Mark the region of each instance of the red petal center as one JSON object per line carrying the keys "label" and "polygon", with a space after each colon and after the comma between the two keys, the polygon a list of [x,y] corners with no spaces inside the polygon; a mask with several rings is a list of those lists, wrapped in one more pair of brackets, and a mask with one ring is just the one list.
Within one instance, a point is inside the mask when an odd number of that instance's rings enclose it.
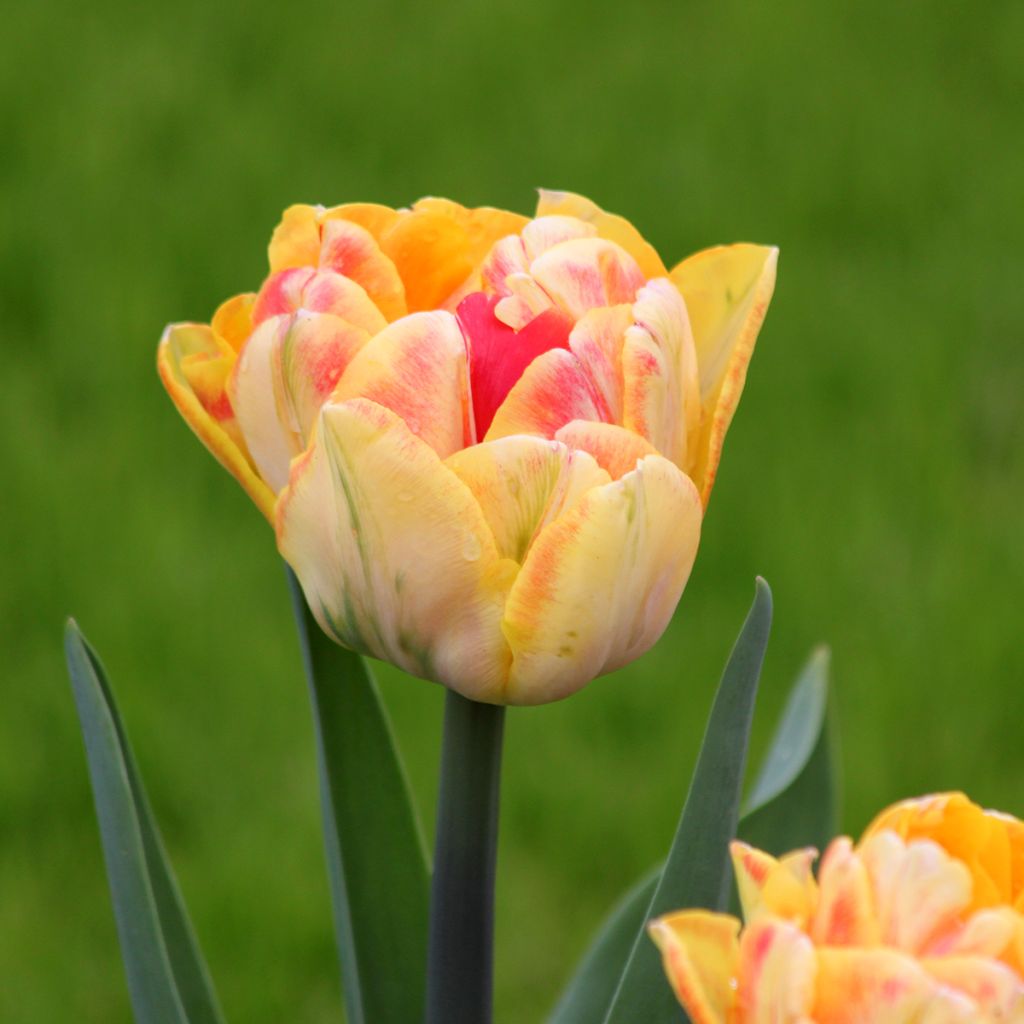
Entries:
{"label": "red petal center", "polygon": [[558,310],[550,309],[537,316],[518,332],[499,320],[493,313],[499,297],[477,292],[469,295],[458,305],[456,315],[469,342],[469,370],[477,439],[482,441],[500,405],[531,362],[540,355],[555,348],[569,349],[568,339],[572,326],[572,319]]}

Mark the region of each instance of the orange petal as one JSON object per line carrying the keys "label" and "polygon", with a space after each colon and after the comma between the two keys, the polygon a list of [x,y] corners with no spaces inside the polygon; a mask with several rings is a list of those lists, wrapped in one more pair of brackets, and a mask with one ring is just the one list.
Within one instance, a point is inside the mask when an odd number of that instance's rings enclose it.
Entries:
{"label": "orange petal", "polygon": [[220,305],[212,318],[211,327],[215,333],[224,339],[237,354],[253,330],[253,307],[256,297],[255,293],[245,293],[230,298]]}
{"label": "orange petal", "polygon": [[743,930],[739,948],[737,1005],[740,1019],[746,1024],[809,1024],[817,971],[817,963],[813,943],[800,929],[788,922],[763,915]]}
{"label": "orange petal", "polygon": [[294,315],[273,317],[259,325],[242,351],[229,383],[230,398],[251,455],[264,479],[276,493],[287,483],[290,461],[305,449],[318,413],[347,366],[370,338],[366,332],[332,315],[302,311]]}
{"label": "orange petal", "polygon": [[267,250],[271,273],[295,267],[318,266],[321,244],[320,223],[324,209],[306,204],[294,204],[284,211],[281,221],[274,230]]}
{"label": "orange petal", "polygon": [[469,409],[469,394],[466,344],[458,323],[452,313],[440,312],[411,314],[393,323],[371,340],[353,360],[338,383],[333,398],[337,403],[362,396],[384,406],[403,418],[412,432],[420,437],[443,458],[472,443]]}
{"label": "orange petal", "polygon": [[611,417],[577,358],[563,349],[552,349],[535,359],[512,388],[496,413],[485,438],[490,440],[509,435],[526,433],[552,438],[561,427],[574,420],[607,420]]}
{"label": "orange petal", "polygon": [[207,326],[195,324],[173,324],[165,330],[158,349],[158,370],[164,386],[188,425],[224,467],[236,478],[266,517],[272,521],[275,498],[274,493],[260,477],[240,444],[223,425],[223,419],[233,419],[233,410],[221,392],[228,409],[214,407],[214,411],[223,413],[220,419],[206,408],[195,392],[183,367],[184,362],[204,360],[219,361],[216,372],[223,382],[233,361],[230,347]]}
{"label": "orange petal", "polygon": [[562,444],[524,435],[518,435],[469,447],[450,456],[445,463],[468,487],[478,502],[494,535],[500,555],[521,564],[536,535],[546,525],[575,506],[592,487],[609,483],[609,477],[587,452],[575,452]]}
{"label": "orange petal", "polygon": [[579,449],[592,455],[598,464],[615,480],[636,468],[638,461],[649,455],[658,453],[646,440],[618,425],[580,420],[573,420],[555,433],[555,439],[574,449]]}
{"label": "orange petal", "polygon": [[697,356],[703,413],[701,430],[697,445],[694,478],[706,504],[712,488],[725,436],[743,389],[748,364],[774,288],[777,249],[747,244],[714,247],[693,255],[676,266],[669,276],[684,298],[692,326]]}
{"label": "orange petal", "polygon": [[476,700],[499,702],[511,657],[500,628],[502,602],[515,566],[499,557],[490,528],[470,491],[394,413],[363,398],[324,406],[312,446],[293,463],[290,481],[279,502],[276,520],[279,549],[298,576],[310,606],[324,630],[346,647],[381,658],[415,675],[439,681]]}
{"label": "orange petal", "polygon": [[560,215],[577,218],[595,226],[600,237],[615,242],[631,255],[647,279],[666,275],[666,268],[655,250],[628,220],[620,216],[607,213],[591,201],[575,193],[540,189],[536,216]]}
{"label": "orange petal", "polygon": [[739,952],[738,933],[739,923],[734,917],[702,911],[683,911],[661,917],[648,924],[649,934],[661,951],[665,972],[679,1001],[694,1024],[731,1024],[735,999],[734,980]]}
{"label": "orange petal", "polygon": [[619,667],[640,656],[660,637],[674,610],[690,572],[697,549],[702,509],[693,483],[670,461],[652,454],[620,480],[589,490],[573,508],[546,526],[535,539],[507,600],[503,628],[514,656],[506,697],[507,704],[537,704],[565,697],[599,675]]}
{"label": "orange petal", "polygon": [[641,288],[633,308],[634,325],[626,331],[621,357],[624,392],[622,422],[624,426],[649,440],[655,448],[687,472],[695,461],[701,415],[696,355],[686,307],[676,290],[667,279],[658,279]]}

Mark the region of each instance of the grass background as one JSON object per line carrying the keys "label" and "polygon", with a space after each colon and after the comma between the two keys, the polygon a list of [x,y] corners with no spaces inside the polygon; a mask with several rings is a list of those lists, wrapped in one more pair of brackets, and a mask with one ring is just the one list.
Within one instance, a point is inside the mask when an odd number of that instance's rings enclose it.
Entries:
{"label": "grass background", "polygon": [[[297,5],[43,1],[11,7],[0,40],[0,334],[2,338],[0,596],[0,1018],[21,1021],[127,1022],[129,1013],[82,751],[59,648],[62,618],[73,612],[105,659],[229,1018],[256,1024],[341,1020],[321,851],[310,721],[280,564],[265,523],[179,420],[154,375],[154,347],[165,321],[206,318],[219,300],[261,280],[268,233],[288,202],[368,199],[400,205],[428,192],[529,211],[534,185],[572,188],[631,218],[670,261],[713,242],[748,239],[781,245],[779,284],[728,444],[692,580],[668,635],[647,658],[560,705],[512,712],[509,723],[499,896],[497,1021],[539,1021],[607,905],[661,854],[673,830],[715,681],[761,572],[774,586],[777,613],[754,742],[762,746],[784,689],[814,642],[831,642],[844,742],[847,828],[855,831],[883,804],[902,795],[960,786],[985,803],[1024,813],[1024,660],[1020,624],[1024,584],[1024,337],[1022,139],[1024,6],[865,2],[570,3]],[[431,821],[441,691],[382,670],[420,807]]]}

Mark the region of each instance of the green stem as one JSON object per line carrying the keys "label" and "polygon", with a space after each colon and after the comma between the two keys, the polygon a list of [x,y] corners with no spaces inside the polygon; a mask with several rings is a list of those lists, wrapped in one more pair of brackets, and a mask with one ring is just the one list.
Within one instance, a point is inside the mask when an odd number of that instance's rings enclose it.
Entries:
{"label": "green stem", "polygon": [[428,947],[426,1024],[489,1024],[492,1018],[494,894],[504,707],[478,703],[449,690],[446,697]]}

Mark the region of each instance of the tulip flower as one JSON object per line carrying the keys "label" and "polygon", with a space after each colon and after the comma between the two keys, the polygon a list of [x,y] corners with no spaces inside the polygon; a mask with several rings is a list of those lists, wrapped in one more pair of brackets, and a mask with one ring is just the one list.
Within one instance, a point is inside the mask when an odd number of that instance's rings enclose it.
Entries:
{"label": "tulip flower", "polygon": [[776,250],[744,243],[705,250],[669,269],[633,226],[575,194],[542,192],[535,218],[427,198],[402,211],[369,204],[288,208],[269,245],[270,273],[258,291],[227,300],[208,324],[172,324],[161,341],[158,363],[164,384],[187,422],[274,524],[279,550],[295,572],[318,623],[335,641],[489,704],[534,704],[559,699],[644,653],[664,631],[688,578],[725,437],[774,284]]}
{"label": "tulip flower", "polygon": [[777,860],[740,842],[733,844],[733,859],[745,923],[727,915],[694,910],[670,914],[651,923],[650,933],[662,951],[667,977],[694,1024],[742,1024],[765,1021],[787,1024],[972,1024],[1024,1021],[1024,823],[1007,815],[983,811],[961,794],[954,793],[907,801],[882,812],[856,846],[846,837],[835,838],[823,856],[816,881],[812,871],[816,850],[798,850]]}

